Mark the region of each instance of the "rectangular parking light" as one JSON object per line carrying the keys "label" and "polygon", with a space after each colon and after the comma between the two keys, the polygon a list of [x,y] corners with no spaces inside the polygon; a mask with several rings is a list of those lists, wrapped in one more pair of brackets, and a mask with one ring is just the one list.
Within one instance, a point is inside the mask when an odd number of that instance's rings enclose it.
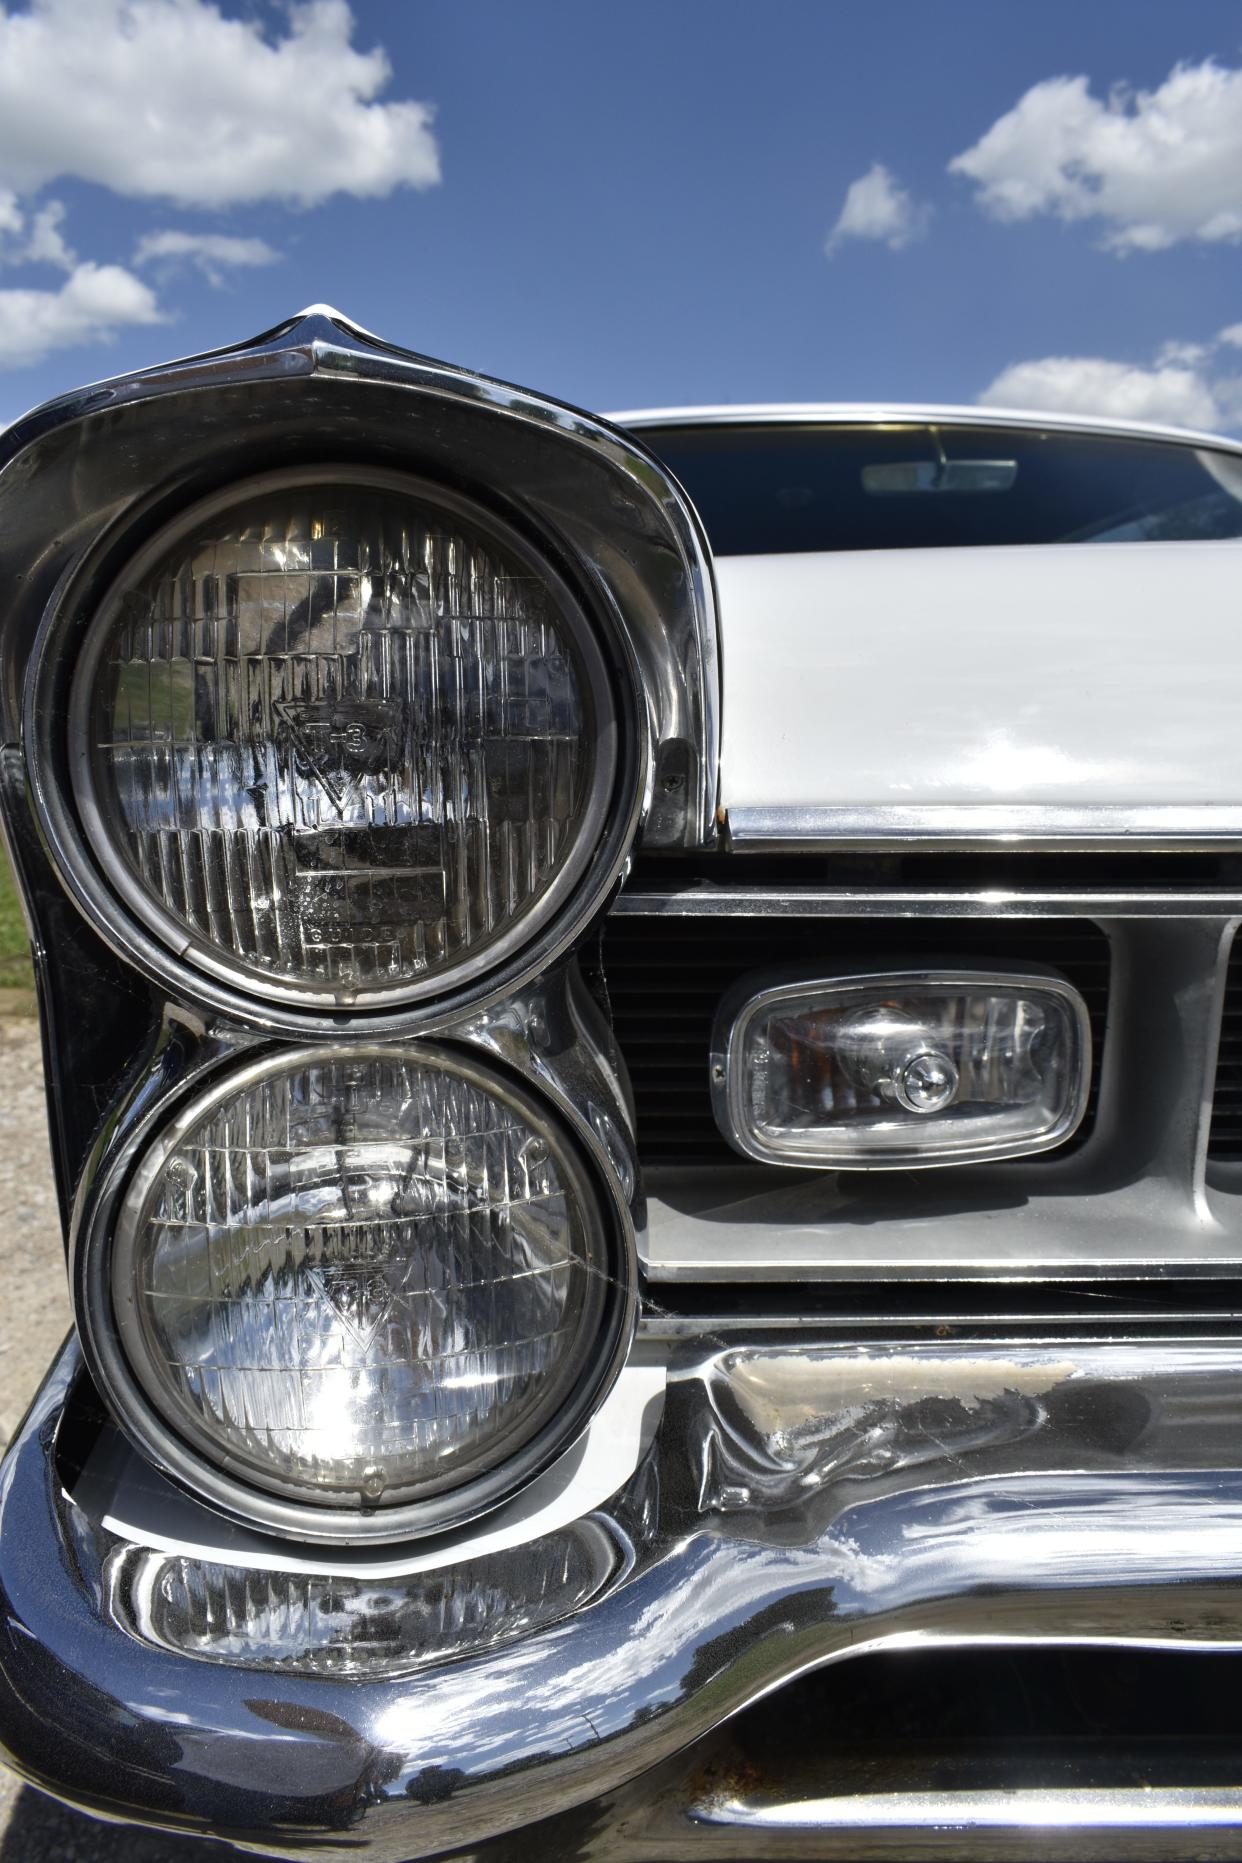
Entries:
{"label": "rectangular parking light", "polygon": [[720,1005],[710,1065],[716,1121],[736,1149],[765,1163],[874,1169],[989,1161],[1044,1151],[1064,1142],[1083,1120],[1091,1075],[1091,1030],[1084,1000],[1069,983],[1052,972],[961,970],[869,973],[828,979],[745,979]]}

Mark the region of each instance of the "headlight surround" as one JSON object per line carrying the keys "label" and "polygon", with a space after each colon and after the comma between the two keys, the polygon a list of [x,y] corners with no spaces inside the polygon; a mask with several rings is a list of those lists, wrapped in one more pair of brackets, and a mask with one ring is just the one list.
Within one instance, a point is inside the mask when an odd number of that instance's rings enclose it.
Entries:
{"label": "headlight surround", "polygon": [[506,1077],[456,1049],[419,1045],[285,1048],[222,1074],[165,1120],[147,1120],[103,1182],[79,1237],[75,1276],[80,1330],[96,1375],[127,1431],[164,1471],[230,1513],[260,1525],[325,1541],[397,1540],[459,1523],[495,1505],[567,1446],[602,1399],[621,1363],[633,1324],[634,1284],[627,1244],[560,1118]]}
{"label": "headlight surround", "polygon": [[[531,974],[569,941],[611,885],[632,837],[642,793],[642,733],[622,725],[634,706],[625,653],[542,552],[488,508],[385,469],[324,466],[248,479],[184,511],[133,552],[100,601],[68,594],[46,623],[26,710],[36,741],[59,715],[66,722],[65,782],[40,757],[36,790],[53,850],[71,887],[119,948],[194,993],[272,1028],[372,1015],[409,1028]],[[71,683],[62,669],[78,636]]]}

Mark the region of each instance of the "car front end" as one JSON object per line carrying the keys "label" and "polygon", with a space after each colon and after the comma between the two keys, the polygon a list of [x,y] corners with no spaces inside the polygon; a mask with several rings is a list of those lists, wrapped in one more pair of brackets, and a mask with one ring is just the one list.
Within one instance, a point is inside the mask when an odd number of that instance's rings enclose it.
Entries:
{"label": "car front end", "polygon": [[1242,681],[1234,613],[1242,449],[1221,441],[958,410],[657,411],[605,420],[393,348],[320,308],[253,342],[53,402],[3,436],[4,825],[31,922],[75,1325],[0,1472],[0,1742],[31,1783],[99,1816],[224,1839],[259,1856],[576,1858],[1242,1855],[1239,1693],[1242,1052],[1242,793],[1235,750]]}

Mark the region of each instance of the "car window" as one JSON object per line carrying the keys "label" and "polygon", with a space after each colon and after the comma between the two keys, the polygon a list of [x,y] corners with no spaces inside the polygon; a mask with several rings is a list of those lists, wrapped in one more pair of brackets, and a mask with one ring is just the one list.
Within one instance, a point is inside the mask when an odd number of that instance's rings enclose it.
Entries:
{"label": "car window", "polygon": [[1242,538],[1242,456],[1176,442],[1030,429],[908,423],[879,426],[717,424],[642,428],[639,436],[678,477],[697,506],[717,555],[1010,544]]}

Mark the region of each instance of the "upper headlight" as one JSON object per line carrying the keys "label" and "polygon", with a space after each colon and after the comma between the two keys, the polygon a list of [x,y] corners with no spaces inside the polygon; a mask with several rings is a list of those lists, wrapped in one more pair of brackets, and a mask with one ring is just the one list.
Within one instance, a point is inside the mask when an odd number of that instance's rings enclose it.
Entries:
{"label": "upper headlight", "polygon": [[395,475],[342,469],[254,482],[197,508],[151,540],[108,595],[87,637],[71,689],[70,724],[74,793],[90,841],[131,910],[174,952],[215,975],[305,1007],[395,1008],[496,967],[534,935],[569,897],[599,842],[617,769],[615,715],[602,655],[586,616],[554,569],[489,513]]}

